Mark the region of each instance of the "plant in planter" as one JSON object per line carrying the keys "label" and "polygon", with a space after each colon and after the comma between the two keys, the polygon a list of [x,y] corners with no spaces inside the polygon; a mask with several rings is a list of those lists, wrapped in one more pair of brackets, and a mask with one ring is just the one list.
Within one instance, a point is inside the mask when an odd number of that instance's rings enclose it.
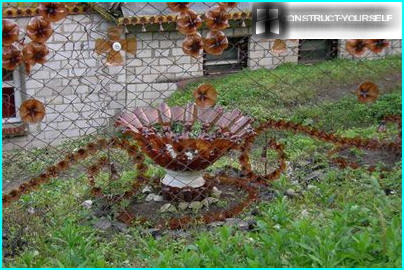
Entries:
{"label": "plant in planter", "polygon": [[175,106],[170,108],[167,104],[161,103],[155,108],[149,107],[137,108],[132,112],[123,113],[118,120],[118,124],[139,143],[142,152],[149,156],[154,162],[166,170],[166,175],[161,180],[163,197],[168,200],[178,199],[188,201],[201,200],[207,196],[213,185],[203,177],[203,171],[231,150],[239,148],[244,139],[253,134],[252,118],[242,115],[240,110],[226,111],[220,106],[213,106],[216,100],[217,94],[211,85],[206,84],[200,86],[195,92],[196,103],[190,103],[183,107]]}

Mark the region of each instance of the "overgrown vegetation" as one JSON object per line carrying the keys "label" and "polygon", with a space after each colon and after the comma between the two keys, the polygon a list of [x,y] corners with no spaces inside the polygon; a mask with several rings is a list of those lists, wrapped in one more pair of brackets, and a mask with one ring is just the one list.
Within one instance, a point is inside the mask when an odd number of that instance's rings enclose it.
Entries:
{"label": "overgrown vegetation", "polygon": [[[274,267],[402,267],[401,160],[393,165],[393,170],[380,179],[378,171],[371,173],[363,169],[340,169],[333,166],[326,156],[331,145],[314,140],[310,137],[288,133],[269,132],[267,136],[275,136],[286,145],[287,160],[297,169],[284,175],[271,188],[275,195],[273,200],[258,203],[243,213],[242,217],[250,217],[252,209],[258,226],[252,231],[242,231],[226,226],[208,230],[203,227],[192,228],[185,237],[169,233],[155,238],[140,226],[132,226],[125,232],[104,232],[93,229],[96,218],[89,219],[89,211],[81,206],[82,202],[90,198],[84,174],[53,181],[21,199],[3,212],[3,224],[13,226],[7,227],[9,237],[17,235],[21,226],[29,228],[22,236],[25,243],[14,255],[3,258],[3,266],[8,267]],[[349,85],[353,87],[364,79],[371,79],[377,82],[401,69],[401,60],[397,56],[383,60],[356,62],[345,60],[329,61],[312,66],[284,65],[273,71],[262,70],[248,71],[212,80],[219,93],[219,103],[230,108],[237,107],[261,120],[270,117],[282,117],[349,136],[356,135],[385,138],[392,137],[397,130],[392,125],[386,135],[375,132],[379,121],[385,114],[401,114],[401,80],[382,85],[383,94],[374,104],[364,105],[357,102],[356,97],[346,91],[337,96],[325,95],[323,102],[318,98],[324,90],[313,85],[322,85],[332,88],[331,82],[339,82],[336,86]],[[170,103],[183,104],[192,99],[191,94],[195,85],[189,85],[188,90],[175,93],[171,99]],[[260,143],[264,140],[260,138],[252,156],[259,159]],[[284,195],[289,188],[297,192],[293,199]],[[31,206],[35,211],[34,215],[26,212]],[[23,219],[17,222],[12,219],[17,215]],[[44,150],[37,150],[37,155],[45,155]],[[270,94],[266,89],[273,86],[274,92]],[[279,95],[282,99],[271,98],[273,94]],[[41,170],[34,166],[32,170],[36,173]],[[309,176],[318,171],[316,177]],[[296,88],[303,93],[296,94]]]}

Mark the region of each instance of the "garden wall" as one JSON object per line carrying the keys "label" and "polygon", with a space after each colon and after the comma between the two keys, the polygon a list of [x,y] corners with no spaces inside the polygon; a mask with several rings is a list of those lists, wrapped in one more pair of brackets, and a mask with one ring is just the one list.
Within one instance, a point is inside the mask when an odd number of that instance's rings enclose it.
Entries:
{"label": "garden wall", "polygon": [[[99,132],[104,133],[104,128],[112,127],[110,121],[125,108],[126,109],[158,103],[165,99],[177,89],[177,82],[182,80],[203,77],[203,57],[193,58],[183,54],[181,46],[184,36],[178,32],[136,32],[137,46],[137,55],[125,55],[125,67],[107,67],[101,62],[105,60],[105,55],[98,56],[94,51],[95,39],[105,37],[106,30],[112,25],[97,15],[71,15],[62,23],[53,24],[55,32],[47,43],[50,50],[48,61],[44,66],[35,65],[30,76],[21,76],[21,95],[23,100],[35,97],[46,105],[46,117],[40,125],[28,126],[26,135],[7,139],[3,144],[3,151],[19,147],[28,148],[55,145],[67,138],[74,138]],[[256,40],[251,37],[251,27],[225,29],[227,37],[249,36],[248,67],[252,69],[276,67],[280,62],[298,62],[298,43],[288,42],[288,52],[282,55],[274,54],[270,51],[273,40]],[[20,28],[24,29],[30,18],[16,18]],[[401,40],[399,44],[394,44],[396,54],[401,53]],[[351,57],[341,49],[339,57]],[[201,35],[205,35],[207,30],[203,30]],[[386,49],[386,54],[393,53]]]}

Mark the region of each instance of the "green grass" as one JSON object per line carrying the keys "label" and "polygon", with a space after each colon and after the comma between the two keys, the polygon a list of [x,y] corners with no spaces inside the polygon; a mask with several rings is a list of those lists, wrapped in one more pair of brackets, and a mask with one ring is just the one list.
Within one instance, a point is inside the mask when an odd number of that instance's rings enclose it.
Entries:
{"label": "green grass", "polygon": [[[383,81],[387,75],[401,73],[401,58],[397,55],[380,60],[372,60],[354,61],[342,59],[321,62],[310,66],[290,63],[283,64],[274,70],[260,69],[255,71],[245,70],[239,73],[217,78],[203,79],[187,85],[186,89],[176,91],[169,99],[168,104],[173,105],[183,105],[193,100],[193,92],[200,83],[209,82],[215,87],[218,93],[218,104],[230,108],[239,108],[245,113],[260,121],[272,117],[278,117],[292,116],[300,106],[317,106],[320,102],[318,97],[342,96],[346,93],[354,91],[359,84],[366,80],[377,81]],[[398,84],[401,89],[401,81],[392,83],[393,85]]]}
{"label": "green grass", "polygon": [[[145,233],[141,226],[130,227],[128,232],[110,233],[98,231],[91,228],[97,219],[89,217],[89,212],[79,204],[89,198],[86,178],[82,175],[52,181],[35,192],[22,197],[18,203],[3,211],[3,224],[10,224],[11,236],[18,235],[19,229],[24,228],[23,239],[28,243],[18,255],[3,259],[3,266],[8,267],[401,267],[402,257],[401,161],[396,163],[391,171],[383,178],[378,178],[378,171],[372,174],[364,170],[339,169],[331,166],[326,153],[333,146],[302,135],[295,135],[289,132],[269,132],[267,136],[273,136],[286,145],[287,160],[294,164],[309,160],[311,164],[295,170],[290,178],[284,175],[270,187],[278,196],[270,202],[259,202],[242,214],[242,218],[249,217],[251,208],[258,207],[257,227],[255,231],[242,232],[230,227],[222,227],[208,232],[197,227],[189,230],[190,237],[178,239],[169,234],[157,239]],[[384,138],[394,135],[396,128],[392,126],[386,135],[375,132],[379,121],[385,114],[401,114],[401,89],[393,84],[374,104],[362,105],[349,93],[335,99],[313,101],[319,88],[311,88],[308,82],[315,82],[320,85],[329,83],[326,73],[336,81],[348,85],[364,78],[382,80],[381,75],[395,72],[402,65],[399,57],[383,60],[356,62],[340,60],[321,63],[314,66],[286,65],[272,71],[247,71],[217,79],[212,82],[219,91],[219,103],[230,108],[237,107],[261,120],[270,117],[282,117],[346,135]],[[273,88],[276,93],[292,100],[299,98],[299,104],[279,102],[270,98],[267,85],[280,85],[272,73],[291,83],[300,85],[302,94],[289,91],[287,86]],[[169,102],[173,104],[183,104],[191,100],[191,93],[194,85],[190,85],[187,91],[175,93]],[[324,171],[319,180],[310,181],[310,189],[302,179],[317,167]],[[251,155],[255,163],[260,154],[263,138],[258,138]],[[223,158],[212,169],[235,163],[233,158]],[[292,188],[300,195],[292,199],[285,197],[285,190]],[[129,168],[122,174],[128,183],[134,175]],[[39,172],[44,165],[32,166],[32,173]],[[261,87],[253,83],[252,76],[267,86]],[[27,215],[28,206],[37,210],[34,215]],[[86,140],[76,141],[72,148],[83,145]],[[36,150],[36,154],[48,157],[44,150]],[[116,153],[122,162],[127,155]],[[159,169],[152,167],[150,173],[160,173]],[[384,191],[388,189],[394,193],[388,196]],[[116,190],[123,190],[122,186],[117,184]]]}

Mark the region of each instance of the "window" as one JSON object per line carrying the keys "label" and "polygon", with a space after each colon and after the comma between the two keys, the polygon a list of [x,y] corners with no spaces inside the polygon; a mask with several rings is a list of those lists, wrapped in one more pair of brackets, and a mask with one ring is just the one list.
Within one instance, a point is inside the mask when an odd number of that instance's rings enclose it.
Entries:
{"label": "window", "polygon": [[334,39],[330,40],[331,39],[299,39],[299,48],[298,61],[304,63],[311,62],[315,62],[332,59],[337,57],[338,49],[338,40]]}
{"label": "window", "polygon": [[9,71],[2,69],[2,123],[12,123],[21,122],[18,114],[18,109],[21,104],[20,79],[19,70]]}
{"label": "window", "polygon": [[248,37],[228,37],[229,45],[228,47],[221,55],[217,56],[204,53],[203,60],[203,69],[204,75],[219,74],[226,73],[230,73],[239,71],[243,68],[247,67],[248,53]]}

